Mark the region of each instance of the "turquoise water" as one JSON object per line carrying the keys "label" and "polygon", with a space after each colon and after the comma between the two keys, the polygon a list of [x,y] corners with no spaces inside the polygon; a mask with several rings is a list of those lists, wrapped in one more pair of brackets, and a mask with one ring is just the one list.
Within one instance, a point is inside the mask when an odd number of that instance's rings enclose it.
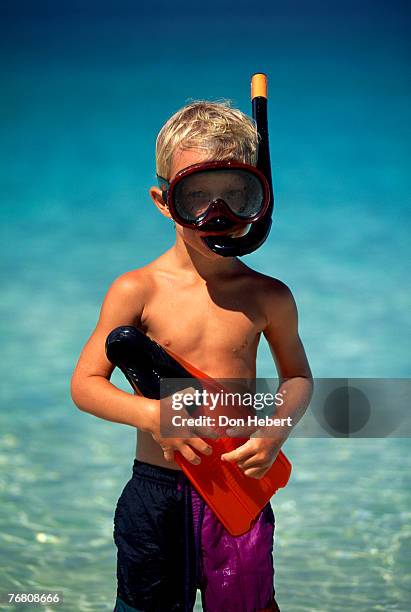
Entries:
{"label": "turquoise water", "polygon": [[[299,307],[300,330],[315,376],[406,377],[410,375],[409,214],[409,16],[403,3],[347,3],[344,11],[332,2],[325,13],[319,4],[291,3],[288,9],[274,2],[252,16],[241,2],[234,15],[226,1],[219,3],[218,20],[209,3],[202,13],[158,3],[137,13],[127,2],[123,13],[89,3],[87,10],[62,2],[59,14],[38,14],[26,3],[27,14],[9,15],[3,23],[0,189],[2,208],[2,287],[1,312],[3,367],[0,422],[0,590],[64,590],[64,610],[112,610],[115,594],[115,548],[112,538],[114,505],[131,473],[135,436],[131,428],[101,421],[76,409],[69,398],[69,379],[80,350],[95,325],[102,299],[111,281],[123,272],[143,265],[168,248],[173,239],[173,228],[155,212],[146,192],[154,180],[154,139],[165,119],[190,98],[228,98],[249,113],[248,82],[251,72],[264,69],[270,76],[270,137],[277,205],[274,228],[264,248],[246,259],[250,265],[289,284]],[[410,610],[410,577],[411,523],[410,442],[406,439],[292,439],[285,448],[295,467],[290,485],[272,500],[277,522],[275,549],[277,599],[284,611]],[[274,368],[267,349],[261,345],[258,364],[260,376],[271,376]],[[253,44],[243,45],[257,31]]]}

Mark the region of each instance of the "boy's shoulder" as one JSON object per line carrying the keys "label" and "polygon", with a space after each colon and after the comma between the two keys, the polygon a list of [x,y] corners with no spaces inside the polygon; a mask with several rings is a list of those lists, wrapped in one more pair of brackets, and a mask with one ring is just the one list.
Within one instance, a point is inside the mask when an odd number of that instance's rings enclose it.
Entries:
{"label": "boy's shoulder", "polygon": [[131,270],[123,273],[114,280],[111,285],[109,290],[113,292],[114,291],[117,293],[126,295],[144,289],[147,283],[149,275],[145,274],[144,268],[138,268],[140,269]]}
{"label": "boy's shoulder", "polygon": [[246,294],[252,296],[253,301],[258,303],[267,320],[270,321],[274,315],[279,320],[289,316],[296,317],[296,304],[292,293],[287,284],[277,278],[249,269],[248,274],[248,284]]}
{"label": "boy's shoulder", "polygon": [[113,307],[120,306],[125,307],[127,303],[130,305],[137,302],[143,306],[152,289],[152,275],[148,270],[144,267],[127,271],[118,276],[110,285],[105,296],[104,302]]}
{"label": "boy's shoulder", "polygon": [[148,265],[144,267],[128,271],[117,277],[110,285],[104,298],[102,306],[102,313],[103,319],[106,315],[111,319],[113,313],[123,321],[127,321],[134,324],[138,317],[142,315],[145,305],[149,299],[150,295],[153,290],[153,280],[154,276]]}
{"label": "boy's shoulder", "polygon": [[272,277],[252,269],[247,266],[246,274],[247,276],[247,280],[251,288],[253,288],[267,297],[276,298],[289,299],[292,294],[290,289],[284,282],[277,278]]}
{"label": "boy's shoulder", "polygon": [[157,276],[161,275],[163,255],[139,268],[127,271],[118,276],[111,284],[108,289],[105,300],[111,302],[120,303],[137,301],[142,304],[147,300],[155,289]]}
{"label": "boy's shoulder", "polygon": [[156,264],[158,260],[154,260],[146,265],[135,269],[124,272],[113,281],[109,289],[113,289],[120,293],[128,294],[136,292],[140,292],[143,290],[148,291],[154,282],[155,278]]}

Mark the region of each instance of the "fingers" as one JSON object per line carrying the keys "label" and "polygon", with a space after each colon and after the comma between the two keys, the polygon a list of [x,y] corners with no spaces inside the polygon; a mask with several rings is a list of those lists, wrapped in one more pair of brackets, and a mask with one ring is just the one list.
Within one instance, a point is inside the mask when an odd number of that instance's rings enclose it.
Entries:
{"label": "fingers", "polygon": [[251,443],[248,440],[246,443],[227,453],[223,453],[221,456],[221,460],[226,461],[236,461],[234,462],[244,461],[250,457],[255,455],[255,449],[253,443]]}
{"label": "fingers", "polygon": [[246,476],[259,479],[265,475],[273,463],[273,456],[271,452],[268,456],[266,450],[259,448],[259,442],[254,439],[250,439],[244,444],[229,453],[223,453],[220,458],[224,461],[234,462],[243,471]]}
{"label": "fingers", "polygon": [[178,449],[184,458],[192,464],[195,465],[199,465],[201,462],[201,458],[187,445],[183,445]]}
{"label": "fingers", "polygon": [[251,478],[259,479],[263,478],[268,470],[267,466],[266,468],[250,468],[245,470],[244,473],[247,476]]}
{"label": "fingers", "polygon": [[263,477],[269,469],[270,465],[265,461],[263,457],[259,455],[251,454],[251,456],[248,456],[242,460],[235,458],[241,454],[236,455],[236,450],[222,455],[221,456],[222,460],[229,461],[236,463],[239,468],[243,471],[245,475],[250,477],[259,479]]}
{"label": "fingers", "polygon": [[256,467],[260,468],[265,467],[265,464],[264,457],[258,454],[257,454],[243,460],[237,461],[237,464],[240,469],[244,470],[248,468],[252,468]]}
{"label": "fingers", "polygon": [[201,438],[195,437],[186,441],[186,443],[193,447],[195,449],[206,455],[211,455],[213,450],[212,447],[203,440]]}
{"label": "fingers", "polygon": [[212,447],[208,445],[205,441],[200,438],[191,438],[184,441],[182,445],[178,449],[181,454],[191,463],[194,465],[199,465],[201,462],[201,458],[195,453],[193,449],[199,452],[208,456],[212,453]]}
{"label": "fingers", "polygon": [[174,462],[174,451],[172,448],[166,447],[168,448],[163,448],[163,454],[166,461],[170,462]]}
{"label": "fingers", "polygon": [[173,439],[172,441],[168,440],[167,445],[163,444],[161,446],[164,457],[167,461],[174,461],[174,453],[177,449],[185,459],[194,465],[197,465],[201,463],[201,459],[193,449],[208,456],[212,454],[212,447],[200,438],[194,437],[196,438],[190,438],[186,440],[182,439]]}

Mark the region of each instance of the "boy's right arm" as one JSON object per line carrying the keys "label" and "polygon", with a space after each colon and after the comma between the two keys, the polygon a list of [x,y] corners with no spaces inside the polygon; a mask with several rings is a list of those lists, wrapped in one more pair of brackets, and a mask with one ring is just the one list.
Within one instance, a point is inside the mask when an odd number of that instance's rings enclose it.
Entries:
{"label": "boy's right arm", "polygon": [[121,325],[132,325],[139,327],[148,289],[147,280],[139,278],[138,273],[132,272],[120,276],[111,286],[103,302],[97,326],[84,347],[71,379],[71,396],[78,408],[107,420],[130,425],[150,433],[162,448],[165,459],[171,463],[174,459],[174,451],[178,449],[186,459],[196,465],[201,459],[195,451],[209,455],[212,449],[205,441],[198,437],[188,438],[162,438],[159,427],[159,418],[160,402],[128,393],[117,388],[109,380],[114,368],[107,358],[105,352],[105,342],[108,335],[113,329]]}
{"label": "boy's right arm", "polygon": [[138,277],[137,273],[132,272],[124,274],[115,280],[104,299],[97,325],[82,351],[71,380],[71,396],[78,408],[99,417],[111,421],[130,425],[148,432],[156,402],[130,394],[115,387],[109,380],[114,368],[107,358],[105,352],[105,341],[108,334],[116,327],[123,325],[132,325],[139,326],[145,302],[145,284]]}

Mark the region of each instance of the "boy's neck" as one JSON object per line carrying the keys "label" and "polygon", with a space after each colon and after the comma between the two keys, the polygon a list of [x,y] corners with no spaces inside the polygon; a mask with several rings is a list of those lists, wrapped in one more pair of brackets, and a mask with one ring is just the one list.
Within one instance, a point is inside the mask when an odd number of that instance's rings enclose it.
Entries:
{"label": "boy's neck", "polygon": [[175,244],[169,252],[174,261],[175,268],[200,277],[207,281],[220,276],[234,273],[245,267],[243,263],[235,257],[223,257],[216,255],[208,258],[186,243],[182,240],[177,239]]}

